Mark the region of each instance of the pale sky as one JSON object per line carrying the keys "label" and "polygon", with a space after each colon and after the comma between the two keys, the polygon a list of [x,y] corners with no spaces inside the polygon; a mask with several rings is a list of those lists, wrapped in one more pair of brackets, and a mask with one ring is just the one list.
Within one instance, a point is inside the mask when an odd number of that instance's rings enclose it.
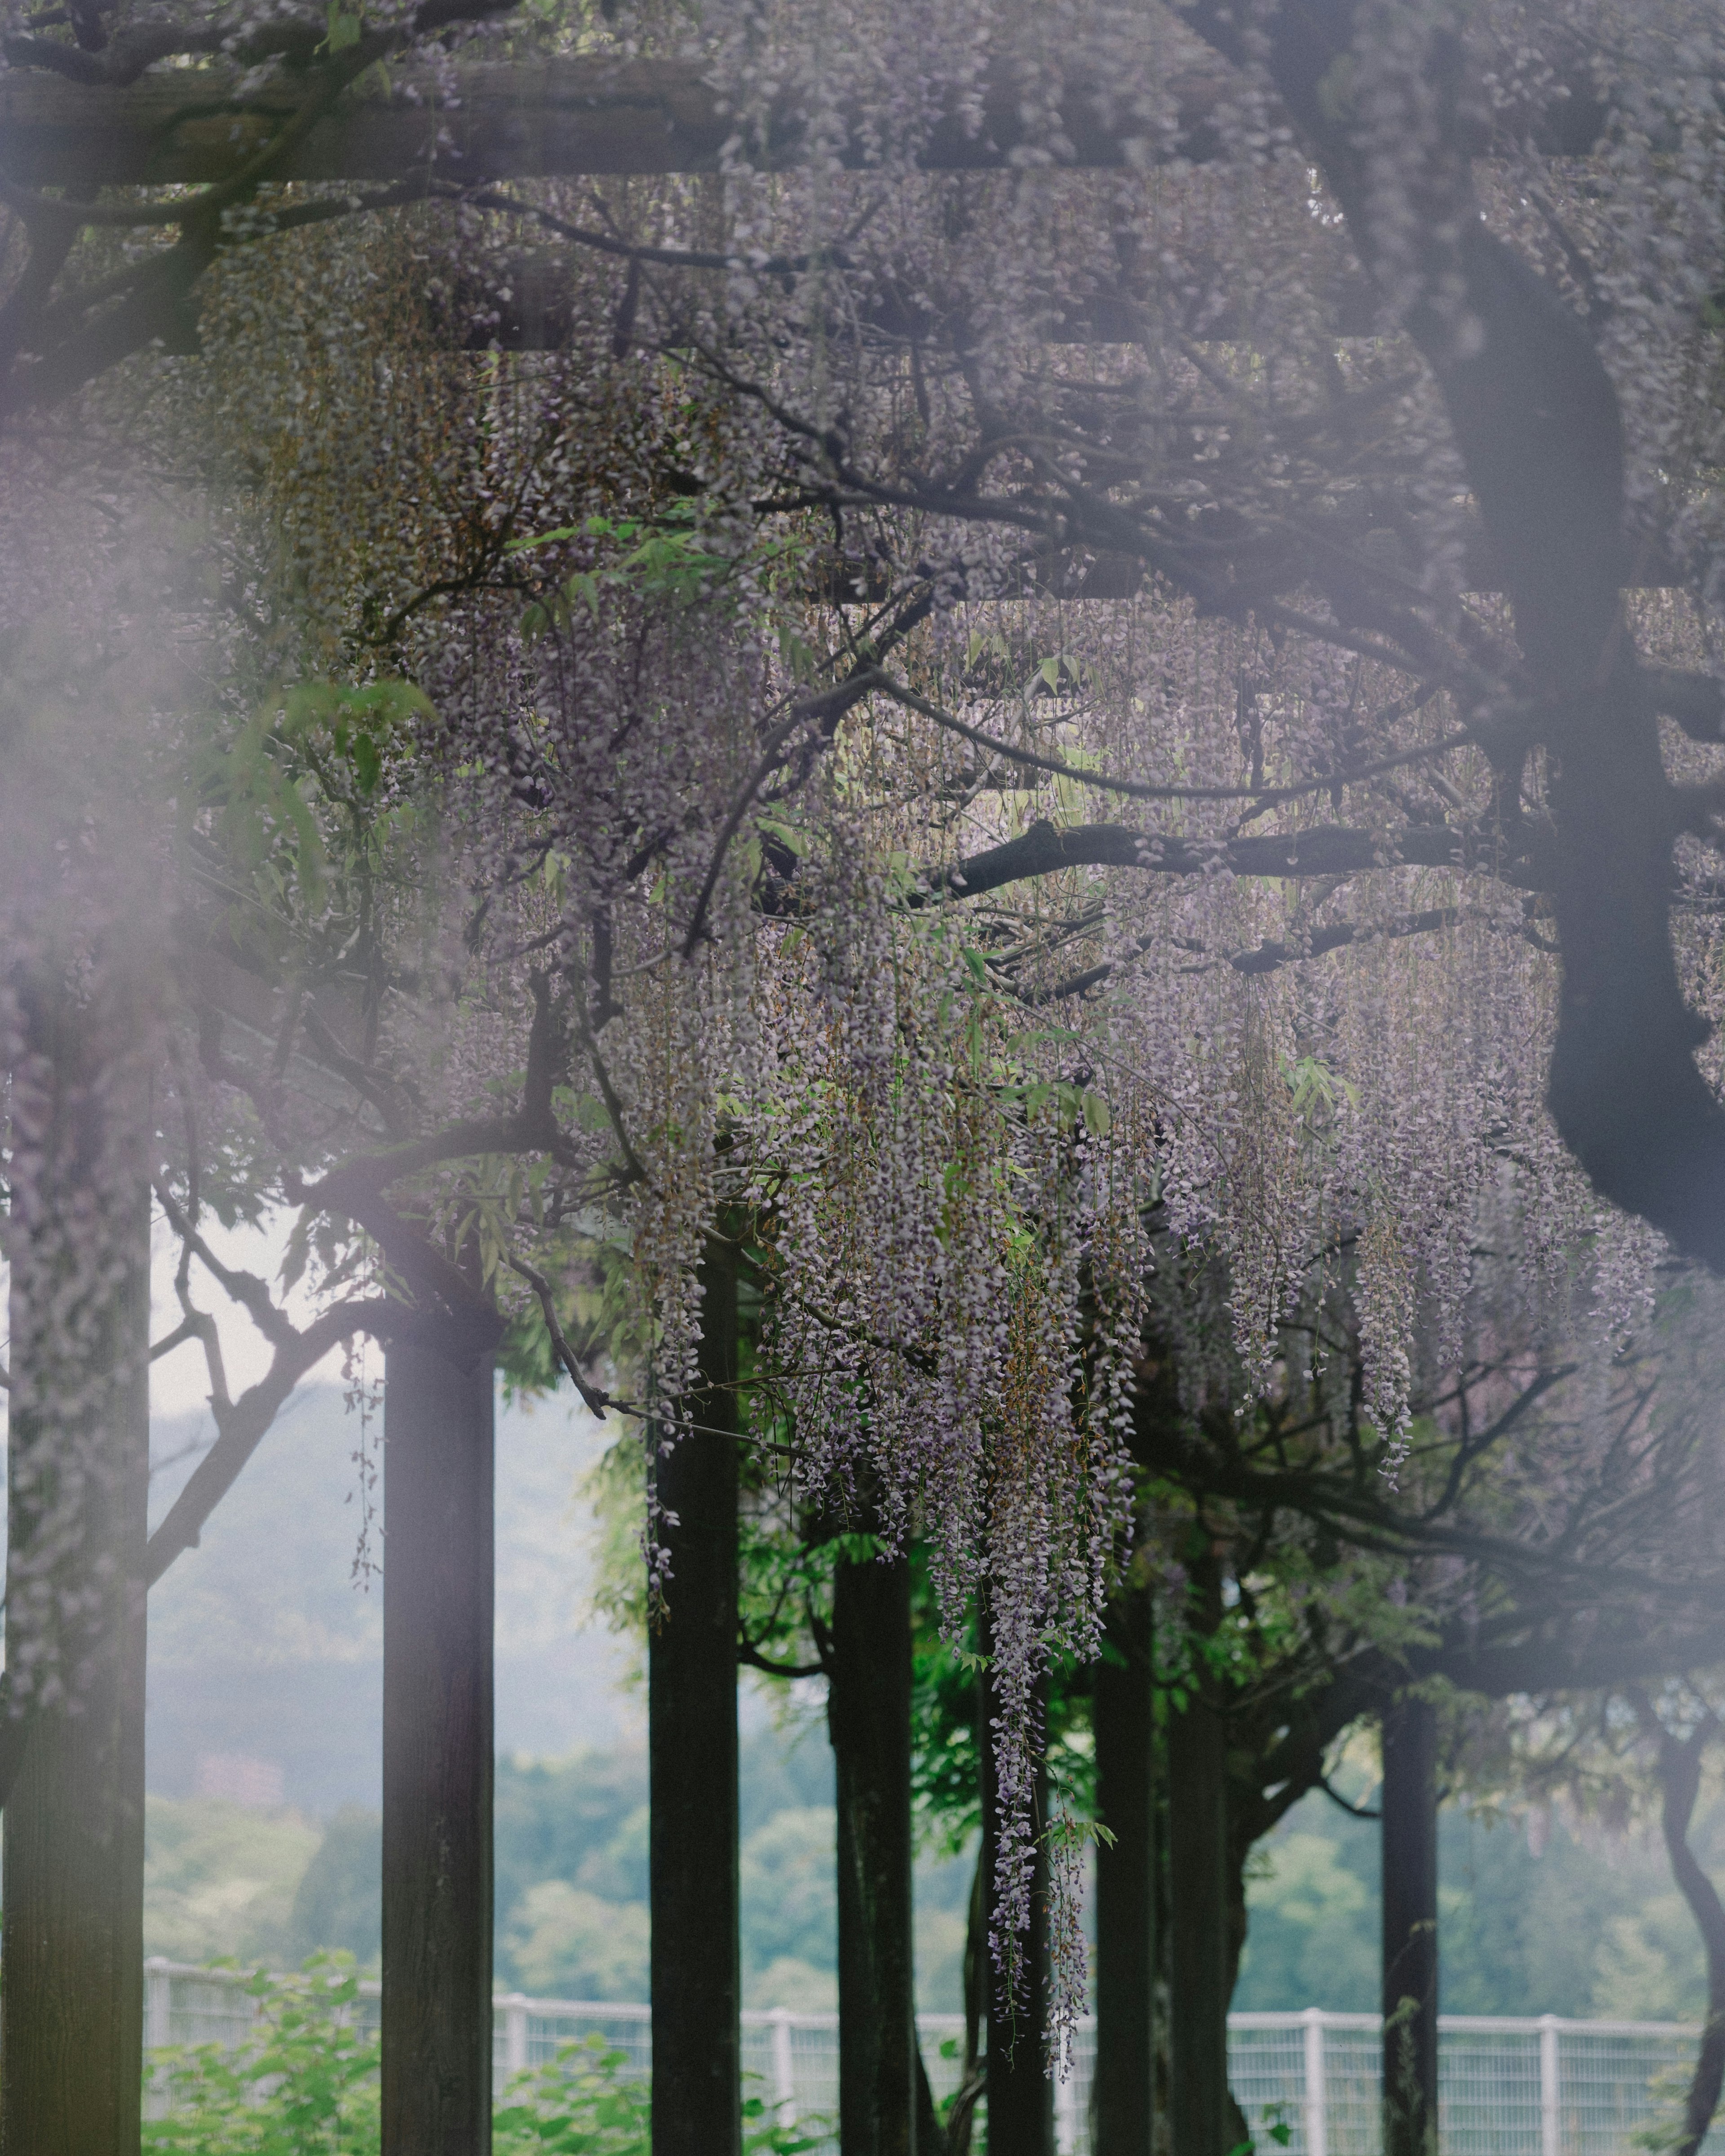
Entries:
{"label": "pale sky", "polygon": [[[194,1305],[215,1317],[230,1394],[234,1399],[267,1373],[271,1356],[269,1345],[245,1313],[195,1259],[191,1275]],[[294,1216],[286,1213],[275,1216],[263,1229],[226,1229],[210,1215],[200,1222],[200,1233],[224,1265],[258,1274],[279,1294],[279,1274]],[[151,1365],[151,1403],[152,1420],[179,1414],[205,1405],[210,1387],[202,1346],[191,1340]],[[179,1252],[178,1240],[159,1214],[152,1223],[152,1340],[165,1337],[181,1321],[173,1284]],[[300,1382],[305,1385],[332,1380],[340,1375],[341,1356],[336,1349]],[[294,1322],[303,1325],[316,1310],[311,1299],[298,1290],[288,1305]]]}

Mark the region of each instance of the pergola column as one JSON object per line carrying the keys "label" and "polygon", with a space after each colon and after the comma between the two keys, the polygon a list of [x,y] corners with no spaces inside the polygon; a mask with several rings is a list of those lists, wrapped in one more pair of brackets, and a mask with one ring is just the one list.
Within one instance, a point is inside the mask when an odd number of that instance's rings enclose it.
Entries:
{"label": "pergola column", "polygon": [[492,2051],[495,1471],[493,1359],[471,1353],[429,1323],[393,1337],[387,1348],[385,1393],[382,1914],[382,2148],[385,2156],[488,2156],[491,2138]]}
{"label": "pergola column", "polygon": [[1437,1717],[1430,1703],[1409,1695],[1395,1701],[1383,1715],[1382,1866],[1384,2156],[1428,2156],[1435,2148],[1439,2113],[1437,1874]]}
{"label": "pergola column", "polygon": [[653,2055],[652,2156],[740,2156],[741,2078],[737,1679],[738,1633],[737,1445],[737,1277],[736,1246],[711,1237],[702,1267],[701,1388],[687,1407],[691,1423],[653,1463],[662,1519],[659,1532],[671,1556],[665,1609],[649,1627],[649,1876]]}

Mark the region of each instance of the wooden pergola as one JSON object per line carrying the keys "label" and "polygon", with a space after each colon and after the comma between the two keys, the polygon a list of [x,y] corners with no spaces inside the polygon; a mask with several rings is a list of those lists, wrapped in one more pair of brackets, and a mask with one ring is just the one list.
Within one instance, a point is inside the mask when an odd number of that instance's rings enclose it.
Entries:
{"label": "wooden pergola", "polygon": [[[489,2146],[492,2057],[491,1882],[494,1312],[448,1267],[387,1330],[383,1836],[383,2125],[385,2156],[474,2156]],[[458,188],[547,177],[697,174],[721,170],[735,126],[698,66],[668,62],[464,65],[458,105],[441,106],[438,79],[408,69],[383,95],[357,85],[316,112],[318,79],[280,82],[249,105],[219,64],[148,74],[116,44],[103,54],[64,46],[61,72],[17,64],[0,77],[0,162],[13,189],[218,187],[254,168],[285,136],[292,144],[262,172],[270,182],[350,182],[382,208],[452,182]],[[660,1495],[684,1522],[669,1535],[679,1595],[650,1649],[655,2156],[737,2156],[736,1446],[721,1443],[676,1448]],[[12,1980],[3,1989],[6,2146],[33,2156],[93,2156],[58,2133],[76,2028],[49,2029],[47,2016],[136,2025],[141,2043],[141,1908],[131,1888],[113,1895],[105,1931],[85,1931],[72,1992],[44,1994]],[[21,1967],[10,1943],[28,1928],[33,1877],[50,1899],[59,1890],[49,1848],[67,1807],[87,1799],[92,1776],[141,1820],[141,1742],[95,1756],[77,1735],[43,1751],[8,1807],[6,1838],[8,1977]],[[1218,111],[1241,87],[1219,68],[1172,82],[1161,110],[1121,115],[1098,95],[1074,91],[1060,113],[1070,163],[1106,167],[1216,155]],[[955,110],[932,131],[920,161],[927,170],[1000,169],[1035,152],[1014,83],[993,77],[974,126]],[[1136,1649],[1113,1686],[1123,1736],[1102,1758],[1111,1803],[1123,1820],[1148,1820],[1148,1663]],[[736,1265],[718,1240],[707,1253],[703,1422],[735,1428]],[[1575,155],[1592,146],[1604,117],[1590,94],[1556,97],[1543,123],[1545,147]],[[754,166],[795,164],[805,143],[801,116],[788,103],[771,114],[746,146]],[[1216,1820],[1184,1815],[1186,1876],[1219,1861]],[[1435,1892],[1424,1887],[1394,1917],[1409,1939],[1428,1937]],[[1435,1797],[1420,1743],[1404,1784],[1423,1820]],[[1145,2104],[1144,2072],[1122,2068],[1121,2116]],[[1110,1944],[1147,1987],[1149,1940]],[[729,1958],[690,1955],[677,1943],[729,1938]],[[1003,2101],[993,2138],[1009,2156],[1013,2113]],[[1182,1740],[1201,1746],[1214,1735],[1200,1715]],[[117,1649],[129,1670],[141,1659],[141,1633]],[[903,2071],[903,2045],[888,2034],[882,2055]],[[1213,1990],[1217,1974],[1205,1962],[1194,1996]],[[1411,1832],[1425,1879],[1426,1830]],[[138,1542],[142,1512],[121,1532]]]}

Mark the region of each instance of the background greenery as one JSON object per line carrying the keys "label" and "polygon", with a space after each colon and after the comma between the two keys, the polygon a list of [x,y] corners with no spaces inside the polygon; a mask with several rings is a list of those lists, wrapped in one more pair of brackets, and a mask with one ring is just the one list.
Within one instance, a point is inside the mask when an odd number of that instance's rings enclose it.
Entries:
{"label": "background greenery", "polygon": [[[501,1758],[497,1766],[495,1864],[498,1981],[541,1995],[640,2000],[647,1995],[646,1761],[639,1748],[625,1745],[554,1761]],[[185,1961],[234,1956],[245,1964],[293,1967],[320,1947],[349,1952],[365,1969],[375,1966],[379,1946],[379,1818],[368,1808],[343,1807],[321,1830],[295,1810],[254,1811],[223,1800],[151,1798],[148,1812],[146,1900],[146,1950]],[[768,1725],[744,1738],[741,1751],[742,1948],[747,2005],[830,2008],[836,2005],[832,1768],[822,1725],[784,1732]],[[959,2009],[968,1858],[928,1860],[918,1873],[918,1985],[929,2010]]]}
{"label": "background greenery", "polygon": [[[1579,1834],[1558,1815],[1490,1821],[1457,1805],[1447,1805],[1440,1820],[1440,2009],[1459,2014],[1700,2020],[1706,2008],[1706,1979],[1698,1933],[1674,1886],[1657,1835],[1613,1837],[1597,1829]],[[1296,1807],[1260,1853],[1250,1892],[1250,1928],[1235,2005],[1268,2010],[1317,2005],[1336,2011],[1376,2010],[1379,1945],[1378,1832],[1315,1793]],[[1692,1842],[1716,1879],[1725,1867],[1725,1804],[1716,1786],[1699,1806]]]}
{"label": "background greenery", "polygon": [[[1698,1939],[1655,1838],[1577,1833],[1559,1817],[1491,1822],[1452,1804],[1440,1820],[1443,2007],[1455,2013],[1698,2020],[1705,2004],[1705,1979]],[[499,1761],[497,1789],[498,1979],[538,1994],[625,1999],[646,1997],[645,1768],[641,1752],[626,1745],[556,1762]],[[292,1968],[316,1947],[340,1948],[374,1967],[378,1947],[377,1815],[358,1807],[341,1810],[321,1829],[295,1811],[255,1812],[223,1801],[151,1799],[148,1825],[147,1950],[193,1961],[232,1954],[246,1964]],[[1250,1892],[1251,1928],[1235,2005],[1242,2009],[1372,2011],[1376,1994],[1378,1928],[1378,1831],[1315,1794],[1260,1851]],[[742,1743],[742,1925],[747,2004],[830,2007],[834,2001],[831,1759],[818,1724],[803,1732],[758,1730]],[[962,1956],[969,1861],[925,1860],[917,1879],[918,1994],[928,2011],[962,2005]],[[1725,1805],[1716,1789],[1698,1816],[1694,1843],[1716,1877],[1725,1870]]]}
{"label": "background greenery", "polygon": [[[378,1946],[377,1778],[381,1597],[356,1586],[357,1429],[333,1387],[311,1387],[274,1431],[206,1534],[151,1599],[146,1950],[193,1962],[224,1956],[281,1969],[326,1947],[374,1966]],[[497,1969],[504,1984],[550,1995],[642,1999],[646,1989],[645,1767],[631,1648],[590,1618],[594,1552],[581,1485],[598,1453],[598,1433],[555,1400],[500,1415]],[[1575,1834],[1562,1820],[1492,1825],[1452,1804],[1441,1823],[1443,2005],[1455,2012],[1693,2019],[1705,1997],[1699,1945],[1656,1840]],[[782,1730],[746,1683],[741,1788],[743,1954],[747,2004],[834,2004],[832,1768],[818,1686],[803,1687]],[[1250,1938],[1235,2003],[1240,2008],[1372,2010],[1378,1953],[1378,1831],[1316,1794],[1294,1810],[1255,1860]],[[918,1984],[926,2010],[958,2009],[970,1860],[929,1851],[917,1876]],[[264,1811],[192,1793],[205,1753],[253,1755],[280,1765],[285,1804]],[[1725,1806],[1716,1788],[1697,1812],[1694,1845],[1717,1876],[1725,1866]],[[197,1437],[197,1418],[160,1418],[157,1448],[166,1456]],[[151,1499],[164,1507],[190,1460],[159,1475]]]}

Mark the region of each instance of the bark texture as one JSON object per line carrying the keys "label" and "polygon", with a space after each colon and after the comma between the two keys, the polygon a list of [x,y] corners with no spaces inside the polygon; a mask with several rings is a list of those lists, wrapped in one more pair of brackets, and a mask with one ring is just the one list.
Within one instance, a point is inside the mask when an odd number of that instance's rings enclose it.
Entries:
{"label": "bark texture", "polygon": [[656,1465],[671,1568],[664,1614],[649,1634],[649,1847],[653,2056],[652,2156],[739,2156],[741,2140],[737,1671],[737,1447],[723,1432],[737,1428],[737,1279],[736,1249],[714,1236],[703,1262],[702,1386],[690,1414],[705,1430],[685,1431]]}
{"label": "bark texture", "polygon": [[1222,2156],[1232,2145],[1226,2052],[1226,2017],[1230,1991],[1228,1911],[1229,1871],[1224,1722],[1216,1705],[1202,1689],[1189,1695],[1183,1710],[1170,1715],[1168,1727],[1168,1828],[1170,1876],[1171,2140],[1177,2156]]}
{"label": "bark texture", "polygon": [[1095,1671],[1094,1733],[1099,1819],[1112,1839],[1098,1844],[1096,1860],[1096,2052],[1092,2099],[1092,2144],[1096,2156],[1153,2156],[1154,2140],[1154,2005],[1158,1856],[1156,1825],[1151,1601],[1144,1591],[1126,1589],[1117,1594],[1109,1610],[1103,1656]]}
{"label": "bark texture", "polygon": [[836,1782],[840,2143],[845,2156],[916,2156],[918,2078],[914,2001],[911,1775],[911,1588],[909,1563],[841,1560],[835,1574],[828,1712]]}
{"label": "bark texture", "polygon": [[449,1358],[430,1332],[391,1340],[386,1365],[382,1926],[382,2146],[386,2156],[484,2156],[490,2148],[492,2087],[492,1885],[494,1514],[494,1389],[491,1357]]}
{"label": "bark texture", "polygon": [[[4,1752],[18,1768],[6,1805],[3,1843],[4,1958],[0,1965],[0,2144],[6,2156],[135,2156],[139,2147],[143,2014],[145,1553],[148,1481],[149,1210],[141,1086],[104,1087],[104,1048],[69,1002],[49,992],[30,1008],[33,1079],[47,1103],[44,1169],[28,1208],[13,1203],[10,1327],[13,1356],[8,1472],[8,1650],[14,1667],[29,1666],[40,1617],[55,1644],[64,1696],[10,1725]],[[67,1222],[105,1223],[114,1270],[81,1343],[84,1365],[74,1374],[55,1368],[55,1322],[46,1315],[64,1279],[57,1239]],[[117,1149],[136,1170],[116,1220],[111,1178]],[[114,1117],[131,1120],[117,1142]]]}
{"label": "bark texture", "polygon": [[1423,1700],[1405,1697],[1388,1708],[1383,1719],[1382,1871],[1384,2156],[1427,2156],[1436,2146],[1438,2126],[1437,1730],[1435,1711]]}
{"label": "bark texture", "polygon": [[1686,2095],[1682,2135],[1673,2144],[1675,2156],[1698,2156],[1717,2112],[1725,2076],[1725,1906],[1686,1839],[1698,1792],[1702,1758],[1708,1740],[1718,1733],[1718,1725],[1709,1717],[1688,1740],[1679,1739],[1665,1731],[1660,1732],[1659,1771],[1662,1794],[1661,1828],[1672,1873],[1701,1933],[1707,1962],[1708,2009],[1695,2068]]}

